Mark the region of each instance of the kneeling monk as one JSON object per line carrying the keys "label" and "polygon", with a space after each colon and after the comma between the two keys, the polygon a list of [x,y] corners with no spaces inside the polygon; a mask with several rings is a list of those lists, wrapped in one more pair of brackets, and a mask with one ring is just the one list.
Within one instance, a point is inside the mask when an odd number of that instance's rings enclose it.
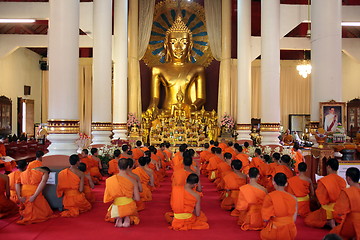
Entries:
{"label": "kneeling monk", "polygon": [[85,175],[78,168],[80,161],[79,156],[75,154],[70,156],[69,160],[71,167],[63,170],[58,174],[58,179],[57,194],[58,198],[63,196],[63,201],[64,211],[60,213],[62,217],[73,217],[77,216],[81,213],[91,210],[91,204],[86,198],[84,192],[84,181]]}
{"label": "kneeling monk", "polygon": [[115,222],[115,227],[128,227],[132,224],[138,224],[139,222],[136,203],[135,201],[140,201],[140,196],[137,181],[130,177],[126,172],[129,168],[129,160],[125,158],[121,158],[118,163],[119,170],[118,174],[111,177],[106,180],[106,186],[104,196],[104,203],[113,202],[109,208],[104,221]]}
{"label": "kneeling monk", "polygon": [[18,208],[16,204],[12,201],[10,199],[10,195],[9,178],[7,175],[3,174],[0,173],[0,219],[6,216],[12,215],[17,213],[18,212]]}
{"label": "kneeling monk", "polygon": [[[204,229],[209,228],[205,214],[201,212],[200,199],[200,195],[193,190],[196,185],[199,181],[198,174],[192,173],[187,177],[185,186],[173,186],[171,198],[171,207],[173,211],[174,216],[170,228],[176,230]],[[167,213],[166,218],[168,219],[171,213]]]}

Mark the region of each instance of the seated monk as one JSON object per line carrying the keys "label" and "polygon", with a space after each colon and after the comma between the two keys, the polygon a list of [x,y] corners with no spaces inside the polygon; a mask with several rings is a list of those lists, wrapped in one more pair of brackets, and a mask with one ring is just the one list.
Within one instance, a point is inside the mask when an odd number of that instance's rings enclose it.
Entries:
{"label": "seated monk", "polygon": [[44,196],[43,196],[42,192],[44,188],[49,177],[50,169],[47,167],[36,167],[38,168],[28,169],[20,174],[20,178],[18,180],[16,184],[16,190],[20,204],[20,215],[21,217],[19,221],[16,222],[19,224],[29,224],[41,222],[48,220],[50,218],[54,217],[53,212]]}
{"label": "seated monk", "polygon": [[234,209],[236,205],[238,200],[239,188],[244,185],[246,184],[247,179],[246,175],[241,172],[242,166],[242,162],[239,160],[232,160],[231,165],[232,171],[227,174],[223,177],[224,181],[225,193],[225,197],[222,201],[221,204],[221,208],[225,210],[230,210]]}
{"label": "seated monk", "polygon": [[236,208],[239,211],[238,225],[240,225],[242,230],[260,230],[264,227],[264,223],[261,214],[261,210],[265,196],[267,195],[267,191],[262,185],[258,184],[258,180],[260,176],[260,173],[258,169],[254,167],[249,169],[249,176],[250,180],[249,184],[240,187],[239,192]]}
{"label": "seated monk", "polygon": [[258,180],[258,183],[264,187],[268,187],[269,184],[270,186],[271,178],[271,174],[272,174],[270,166],[266,163],[266,157],[269,161],[269,155],[265,155],[262,159],[261,155],[262,155],[261,149],[257,148],[256,148],[254,153],[254,157],[253,157],[249,166],[257,168],[259,170],[260,176]]}
{"label": "seated monk", "polygon": [[139,221],[136,204],[135,202],[140,200],[139,188],[136,180],[129,176],[126,171],[129,169],[129,163],[128,159],[121,158],[118,163],[119,169],[119,173],[110,177],[106,181],[106,186],[104,194],[104,203],[112,202],[106,214],[105,221],[115,222],[115,227],[128,227],[132,224],[138,225]]}
{"label": "seated monk", "polygon": [[222,137],[220,144],[219,142],[219,146],[222,150],[223,153],[225,150],[228,146],[225,139],[223,138]]}
{"label": "seated monk", "polygon": [[213,154],[213,156],[209,158],[209,163],[207,167],[207,171],[209,172],[208,178],[211,182],[215,181],[218,176],[217,165],[223,161],[222,151],[221,148],[215,147],[214,146],[211,150]]}
{"label": "seated monk", "polygon": [[232,154],[230,153],[225,153],[223,159],[224,157],[224,161],[220,162],[218,165],[218,176],[219,176],[214,182],[217,186],[218,191],[224,191],[225,187],[224,176],[233,171],[231,167],[232,158]]}
{"label": "seated monk", "polygon": [[149,143],[144,143],[144,146],[141,147],[141,150],[145,152],[145,151],[149,151],[149,145],[150,147]]}
{"label": "seated monk", "polygon": [[85,163],[79,163],[78,169],[82,172],[83,172],[85,177],[84,178],[84,189],[83,191],[85,195],[85,197],[92,205],[95,201],[95,196],[92,190],[94,187],[95,186],[90,175],[87,170],[87,167]]}
{"label": "seated monk", "polygon": [[[150,157],[152,161],[151,162],[153,165],[154,163],[154,171],[156,167],[156,170],[159,177],[159,180],[162,181],[166,175],[166,171],[162,164],[162,162],[160,158],[157,155],[158,150],[153,146],[150,146],[149,149],[150,153],[151,151]],[[152,165],[148,166],[151,167],[151,166]]]}
{"label": "seated monk", "polygon": [[144,156],[144,151],[141,149],[142,143],[139,139],[137,142],[136,140],[136,144],[135,148],[132,149],[133,157],[133,159],[135,160],[136,164],[137,162],[139,159],[139,158]]}
{"label": "seated monk", "polygon": [[332,229],[331,233],[335,233],[339,235],[344,239],[360,239],[360,188],[359,181],[360,173],[359,168],[351,167],[346,170],[346,181],[350,187],[345,189],[341,191],[340,195],[335,205],[334,210],[340,215],[344,217],[340,225]]}
{"label": "seated monk", "polygon": [[142,188],[142,192],[140,192],[140,199],[145,202],[147,201],[151,201],[152,199],[152,195],[150,187],[154,187],[154,180],[153,171],[149,172],[146,168],[147,162],[147,158],[145,157],[140,157],[138,163],[139,161],[139,166],[131,171],[133,172],[133,173],[140,177],[140,180]]}
{"label": "seated monk", "polygon": [[274,186],[276,190],[270,193],[265,196],[261,211],[262,217],[266,224],[265,228],[261,230],[260,234],[260,238],[264,240],[291,239],[295,239],[297,232],[295,223],[297,215],[297,201],[295,197],[284,190],[287,184],[287,178],[285,174],[280,172],[274,176]]}
{"label": "seated monk", "polygon": [[[150,186],[151,191],[155,190],[155,188],[159,187],[159,179],[158,175],[156,171],[155,165],[154,165],[150,162],[152,161],[150,157],[150,151],[146,151],[145,153],[145,157],[144,158],[146,159],[147,163],[144,167],[144,168],[147,172],[149,174],[153,176],[153,182],[154,186]],[[149,153],[149,155],[146,154]]]}
{"label": "seated monk", "polygon": [[237,154],[233,145],[233,142],[229,141],[226,148],[225,148],[223,152],[226,153],[230,153],[233,155],[231,156],[236,156]]}
{"label": "seated monk", "polygon": [[42,151],[37,151],[36,154],[36,159],[33,161],[29,163],[27,168],[30,169],[31,169],[43,166],[42,159],[42,158],[44,154],[44,152]]}
{"label": "seated monk", "polygon": [[[197,192],[193,190],[196,186],[199,181],[199,178],[197,174],[192,173],[187,177],[185,186],[174,186],[172,190],[171,199],[171,207],[174,213],[166,213],[165,217],[171,225],[170,229],[177,230],[204,229],[208,229],[209,227],[206,216],[201,210],[201,197]],[[173,218],[171,217],[173,214]]]}
{"label": "seated monk", "polygon": [[202,174],[207,175],[207,170],[206,170],[208,163],[209,159],[212,155],[211,151],[210,150],[210,145],[207,143],[205,143],[204,146],[204,150],[200,152],[200,156],[201,172]]}
{"label": "seated monk", "polygon": [[100,172],[102,168],[102,164],[100,158],[98,158],[98,149],[96,148],[91,148],[90,153],[91,151],[91,156],[88,157],[91,159],[92,159],[93,163],[92,167],[89,170],[90,174],[93,179],[96,178],[97,182],[99,182],[101,181],[103,176],[102,175]]}
{"label": "seated monk", "polygon": [[282,172],[283,173],[287,176],[288,179],[294,176],[294,172],[291,169],[289,165],[291,160],[291,158],[290,156],[285,154],[286,155],[281,156],[281,158],[278,162],[278,166],[277,164],[274,168],[273,176],[278,173]]}
{"label": "seated monk", "polygon": [[165,143],[161,143],[159,147],[159,149],[157,149],[156,157],[157,155],[161,161],[161,165],[164,170],[165,170],[171,165],[170,162],[170,158],[168,158],[168,156],[165,152],[166,146],[165,148]]}
{"label": "seated monk", "polygon": [[334,158],[330,158],[326,163],[326,168],[328,175],[318,180],[317,184],[317,188],[315,192],[318,199],[321,205],[321,208],[315,211],[308,214],[304,221],[306,225],[313,227],[321,228],[328,224],[331,228],[335,227],[335,221],[334,217],[336,218],[338,214],[334,213],[334,206],[339,197],[342,190],[346,188],[346,183],[344,179],[336,174],[339,167],[338,160]]}
{"label": "seated monk", "polygon": [[297,198],[298,202],[298,214],[302,217],[306,217],[310,212],[310,196],[313,197],[314,195],[314,189],[313,184],[311,179],[305,175],[307,168],[307,167],[306,163],[302,162],[298,165],[299,173],[299,175],[297,176],[292,177],[288,179],[288,186],[286,190]]}
{"label": "seated monk", "polygon": [[108,171],[109,175],[115,175],[119,173],[118,164],[118,160],[120,159],[121,151],[118,149],[117,149],[114,151],[114,155],[115,159],[110,160],[108,163]]}
{"label": "seated monk", "polygon": [[305,159],[301,152],[299,148],[300,148],[299,144],[300,143],[296,142],[293,147],[292,150],[291,150],[294,155],[294,161],[295,159],[294,168],[295,172],[298,173],[298,164],[302,162],[305,162]]}
{"label": "seated monk", "polygon": [[169,161],[171,161],[173,157],[173,153],[171,149],[170,148],[171,144],[167,142],[165,144],[165,149],[164,151],[167,156]]}
{"label": "seated monk", "polygon": [[27,164],[26,160],[21,160],[17,161],[17,168],[18,170],[12,172],[8,175],[9,179],[10,193],[10,200],[18,204],[20,203],[16,192],[16,183],[17,183],[21,173],[27,169]]}
{"label": "seated monk", "polygon": [[172,164],[173,168],[177,167],[177,166],[182,164],[183,158],[183,154],[186,150],[188,146],[186,145],[188,144],[181,144],[179,147],[179,152],[176,153],[172,160]]}
{"label": "seated monk", "polygon": [[3,139],[0,139],[0,164],[4,164],[4,169],[6,174],[10,173],[16,165],[15,161],[11,160],[13,161],[7,162],[9,161],[3,161],[5,160],[4,157],[8,155],[6,155],[6,150],[5,146],[3,142]]}
{"label": "seated monk", "polygon": [[[99,159],[95,160],[90,156],[88,155],[89,151],[87,149],[83,149],[82,152],[80,159],[81,162],[86,164],[87,171],[88,171],[93,180],[94,184],[99,184],[100,180],[102,179],[102,176],[99,171]],[[95,153],[97,152],[97,148],[93,148]]]}
{"label": "seated monk", "polygon": [[128,160],[129,167],[126,171],[127,175],[129,176],[137,182],[138,189],[140,196],[140,200],[136,201],[137,211],[141,211],[145,209],[145,204],[143,200],[141,199],[141,195],[143,191],[143,190],[140,177],[136,174],[131,171],[134,169],[134,160],[131,158],[126,159]]}
{"label": "seated monk", "polygon": [[250,168],[249,164],[250,166],[249,155],[245,153],[244,152],[242,146],[238,145],[237,146],[237,151],[240,153],[235,157],[239,160],[242,161],[243,168],[242,171],[244,174],[248,174],[249,168],[250,170]]}
{"label": "seated monk", "polygon": [[69,157],[70,167],[63,170],[58,174],[58,179],[57,194],[58,198],[63,197],[63,205],[64,211],[60,212],[62,217],[75,217],[82,213],[90,210],[91,206],[90,202],[86,198],[84,192],[84,181],[85,175],[78,168],[80,162],[79,155],[74,154]]}
{"label": "seated monk", "polygon": [[294,140],[292,135],[291,134],[289,128],[284,135],[282,140],[285,146],[288,146],[293,145]]}
{"label": "seated monk", "polygon": [[[193,161],[191,157],[189,156],[184,156],[183,162],[184,168],[182,169],[178,169],[175,171],[174,172],[172,176],[172,186],[185,186],[187,177],[191,174],[193,173],[198,175],[199,177],[200,172],[198,168],[194,167],[192,167]],[[196,191],[201,192],[202,190],[200,180],[200,178],[196,188]]]}
{"label": "seated monk", "polygon": [[9,178],[7,175],[3,174],[0,173],[0,219],[5,217],[8,216],[18,213],[18,206],[14,202],[10,200],[10,195]]}

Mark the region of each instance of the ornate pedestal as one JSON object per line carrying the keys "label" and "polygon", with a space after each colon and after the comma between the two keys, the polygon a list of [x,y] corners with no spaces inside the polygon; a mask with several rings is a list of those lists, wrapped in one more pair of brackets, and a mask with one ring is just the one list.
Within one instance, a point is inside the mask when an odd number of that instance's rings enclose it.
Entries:
{"label": "ornate pedestal", "polygon": [[311,178],[312,178],[313,182],[315,182],[315,173],[321,176],[325,176],[327,174],[326,169],[326,162],[329,158],[333,158],[334,156],[334,150],[331,148],[312,148],[311,151],[311,161],[309,166],[309,170]]}

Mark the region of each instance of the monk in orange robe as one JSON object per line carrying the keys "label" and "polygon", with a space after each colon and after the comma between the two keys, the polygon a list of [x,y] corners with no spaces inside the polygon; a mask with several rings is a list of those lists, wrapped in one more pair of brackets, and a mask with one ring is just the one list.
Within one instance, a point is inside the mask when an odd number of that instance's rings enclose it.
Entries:
{"label": "monk in orange robe", "polygon": [[292,149],[292,154],[293,152],[295,162],[294,165],[294,169],[297,174],[298,172],[298,164],[302,162],[305,162],[305,159],[301,152],[299,148],[300,148],[299,143],[297,142],[295,143],[294,144],[294,145]]}
{"label": "monk in orange robe", "polygon": [[0,164],[4,164],[5,173],[10,173],[16,165],[15,161],[7,162],[8,161],[4,161],[3,162],[2,157],[8,156],[6,154],[6,150],[5,146],[0,138]]}
{"label": "monk in orange robe", "polygon": [[131,171],[141,178],[140,179],[140,180],[142,188],[142,192],[140,192],[140,199],[145,202],[147,201],[151,201],[152,199],[152,195],[150,187],[154,187],[154,180],[153,173],[148,171],[146,168],[147,163],[147,159],[144,157],[140,157],[138,163],[139,161],[139,166]]}
{"label": "monk in orange robe", "polygon": [[274,177],[274,184],[276,191],[274,191],[265,196],[261,211],[262,217],[266,224],[265,228],[261,230],[260,234],[260,238],[264,240],[291,239],[295,239],[297,232],[295,223],[297,215],[297,202],[296,198],[292,195],[286,192],[285,189],[287,182],[287,176],[283,173],[277,173]]}
{"label": "monk in orange robe", "polygon": [[144,143],[144,146],[141,147],[141,150],[144,152],[149,151],[149,144],[148,143]]}
{"label": "monk in orange robe", "polygon": [[247,154],[249,153],[249,146],[250,146],[249,142],[245,141],[247,142],[244,142],[243,147],[244,145],[243,150],[243,152]]}
{"label": "monk in orange robe", "polygon": [[149,148],[151,152],[150,158],[152,159],[152,163],[155,165],[157,165],[157,173],[159,177],[159,180],[162,181],[166,175],[166,170],[163,164],[163,162],[161,158],[157,155],[158,151],[154,146],[150,146]]}
{"label": "monk in orange robe", "polygon": [[169,161],[171,161],[173,157],[173,153],[171,149],[170,150],[171,144],[167,142],[165,143],[165,147],[166,147],[164,151],[167,156]]}
{"label": "monk in orange robe", "polygon": [[133,157],[133,158],[136,162],[137,164],[137,162],[139,159],[139,158],[144,156],[144,152],[141,148],[142,143],[139,139],[136,143],[136,147],[132,149]]}
{"label": "monk in orange robe", "polygon": [[223,153],[225,150],[228,146],[225,140],[226,139],[221,139],[221,143],[220,141],[218,148],[219,146],[222,150]]}
{"label": "monk in orange robe", "polygon": [[227,153],[231,153],[233,155],[231,156],[236,156],[237,154],[234,147],[233,146],[233,142],[229,141],[226,148],[225,148],[223,152],[225,153],[223,154]]}
{"label": "monk in orange robe", "polygon": [[314,196],[314,189],[312,181],[309,177],[305,176],[306,171],[307,167],[306,163],[303,162],[298,165],[299,173],[299,175],[297,176],[292,177],[288,179],[288,186],[286,190],[297,198],[298,204],[298,214],[302,217],[306,217],[310,212],[310,197]]}
{"label": "monk in orange robe", "polygon": [[207,171],[209,172],[208,179],[213,182],[214,181],[218,178],[217,165],[223,161],[222,151],[221,148],[215,147],[214,146],[211,150],[213,154],[213,156],[209,158],[209,163],[207,167]]}
{"label": "monk in orange robe", "polygon": [[187,148],[188,147],[187,144],[181,144],[179,147],[179,152],[176,153],[172,160],[172,165],[173,167],[177,167],[177,166],[182,164],[183,158],[183,154]]}
{"label": "monk in orange robe", "polygon": [[[255,156],[252,159],[249,166],[250,168],[253,167],[257,168],[259,170],[260,176],[258,179],[258,183],[264,187],[268,187],[268,185],[271,185],[272,187],[271,179],[270,175],[272,174],[270,167],[265,161],[265,159],[262,159],[261,156],[262,154],[261,149],[257,148],[254,153]],[[269,157],[268,154],[267,157]]]}
{"label": "monk in orange robe", "polygon": [[[93,157],[88,155],[89,151],[87,149],[83,149],[82,151],[81,158],[81,162],[86,164],[87,171],[88,171],[93,180],[94,184],[99,184],[99,183],[102,178],[102,176],[99,171],[99,160],[100,159],[96,158],[98,160],[94,160]],[[92,148],[94,149],[94,153],[96,154],[97,150],[96,148]]]}
{"label": "monk in orange robe", "polygon": [[[191,157],[189,156],[185,156],[183,160],[184,168],[182,169],[178,169],[173,172],[172,179],[172,186],[185,186],[187,177],[191,174],[193,173],[198,175],[199,177],[200,173],[200,172],[198,168],[191,166],[193,165],[193,161]],[[199,192],[203,191],[202,190],[202,187],[199,178],[199,181],[196,187],[196,191]]]}
{"label": "monk in orange robe", "polygon": [[0,219],[5,217],[8,216],[18,213],[18,206],[14,202],[10,200],[10,195],[9,178],[7,175],[3,174],[0,173]]}
{"label": "monk in orange robe", "polygon": [[121,158],[118,164],[119,168],[119,172],[118,174],[108,178],[106,181],[106,186],[104,194],[104,203],[112,202],[106,214],[105,221],[115,222],[115,227],[128,227],[132,224],[138,225],[139,221],[136,204],[135,202],[140,200],[139,188],[136,180],[129,176],[126,171],[129,169],[129,163],[128,159]]}
{"label": "monk in orange robe", "polygon": [[306,225],[313,227],[321,228],[328,224],[331,228],[335,227],[335,221],[334,217],[338,217],[336,213],[334,215],[334,206],[339,197],[342,190],[346,188],[346,183],[344,179],[337,175],[337,171],[339,167],[338,160],[334,158],[330,158],[326,163],[326,167],[328,175],[318,180],[317,184],[317,188],[315,192],[318,199],[321,205],[321,208],[315,211],[308,214],[304,221]]}
{"label": "monk in orange robe", "polygon": [[83,172],[84,172],[84,189],[83,191],[85,195],[85,197],[92,205],[95,201],[95,196],[92,190],[94,187],[95,186],[89,173],[87,170],[87,167],[85,163],[80,163],[78,169]]}
{"label": "monk in orange robe", "polygon": [[208,229],[209,227],[206,216],[201,210],[201,197],[197,192],[193,190],[196,186],[199,181],[199,178],[197,174],[192,173],[187,177],[185,186],[175,186],[172,188],[171,201],[171,207],[174,213],[166,213],[165,217],[170,224],[171,222],[171,229],[176,230],[204,229]]}
{"label": "monk in orange robe", "polygon": [[294,139],[292,135],[291,134],[290,130],[288,129],[284,135],[282,140],[285,146],[288,146],[293,145]]}
{"label": "monk in orange robe", "polygon": [[259,230],[264,227],[264,223],[261,214],[261,210],[264,199],[268,191],[262,186],[258,184],[258,180],[260,176],[260,173],[258,169],[254,167],[249,169],[249,176],[250,180],[249,184],[244,185],[240,187],[239,192],[237,204],[236,206],[236,210],[239,211],[238,225],[240,225],[242,230]]}
{"label": "monk in orange robe", "polygon": [[58,175],[57,197],[63,197],[63,201],[64,211],[60,213],[62,217],[73,217],[77,216],[81,213],[91,210],[91,204],[86,198],[84,192],[84,173],[79,170],[78,168],[80,160],[78,155],[74,154],[69,157],[70,167],[62,170]]}
{"label": "monk in orange robe", "polygon": [[141,199],[141,195],[143,191],[142,185],[141,182],[140,176],[139,176],[132,171],[134,168],[134,160],[130,158],[127,158],[129,167],[126,171],[127,175],[129,176],[136,181],[138,188],[138,189],[140,196],[140,200],[136,201],[137,211],[141,211],[145,209],[145,204],[143,200]]}
{"label": "monk in orange robe", "polygon": [[349,167],[346,172],[346,181],[350,187],[342,190],[334,208],[339,215],[344,217],[341,224],[332,229],[331,233],[335,233],[339,235],[344,239],[360,239],[360,187],[359,183],[360,173],[359,169],[354,167]]}
{"label": "monk in orange robe", "polygon": [[27,164],[26,160],[21,160],[17,161],[17,166],[18,170],[12,172],[8,175],[9,179],[10,193],[10,200],[11,200],[15,203],[20,203],[16,192],[16,183],[17,183],[21,173],[26,170],[27,166]]}
{"label": "monk in orange robe", "polygon": [[102,164],[100,159],[98,156],[98,149],[96,148],[91,148],[90,153],[91,151],[91,156],[89,156],[90,158],[93,162],[93,166],[89,169],[90,175],[91,175],[93,179],[94,177],[97,178],[98,182],[100,182],[101,181],[103,177],[101,173],[100,172],[102,169]]}
{"label": "monk in orange robe", "polygon": [[115,159],[110,160],[108,163],[108,171],[109,175],[115,175],[119,173],[118,164],[119,158],[120,160],[121,151],[118,149],[117,149],[114,151],[114,155]]}
{"label": "monk in orange robe", "polygon": [[54,217],[53,212],[50,207],[47,201],[44,197],[42,193],[43,190],[49,177],[50,168],[45,167],[40,167],[32,169],[28,169],[20,174],[20,177],[16,185],[16,190],[20,203],[20,215],[21,217],[19,221],[16,222],[19,224],[29,224],[41,222],[48,220],[50,218]]}
{"label": "monk in orange robe", "polygon": [[224,157],[224,161],[221,161],[217,166],[218,174],[218,178],[213,182],[217,185],[217,189],[222,192],[225,188],[224,176],[233,171],[231,167],[232,157],[231,153],[225,153],[223,159]]}
{"label": "monk in orange robe", "polygon": [[170,166],[170,162],[168,161],[170,161],[166,153],[165,152],[165,145],[166,144],[162,143],[161,142],[160,147],[161,148],[157,149],[156,157],[157,155],[161,161],[162,168],[164,168],[166,170],[167,167]]}
{"label": "monk in orange robe", "polygon": [[210,145],[207,143],[205,143],[204,146],[204,150],[200,152],[200,159],[201,169],[201,173],[206,176],[208,175],[207,168],[206,170],[208,163],[209,160],[213,155],[210,149]]}
{"label": "monk in orange robe", "polygon": [[225,175],[223,178],[225,185],[224,184],[225,192],[225,196],[221,203],[221,208],[225,210],[230,210],[234,209],[238,201],[239,189],[242,186],[246,184],[247,179],[246,175],[241,172],[242,166],[242,162],[239,160],[232,160],[231,165],[232,171]]}
{"label": "monk in orange robe", "polygon": [[239,145],[238,144],[237,149],[239,153],[236,157],[238,160],[242,161],[243,168],[242,171],[244,174],[248,174],[248,172],[250,168],[250,166],[249,155],[243,152],[243,148]]}
{"label": "monk in orange robe", "polygon": [[42,159],[42,158],[44,154],[44,152],[42,151],[37,151],[36,154],[36,159],[28,164],[28,169],[31,169],[43,166]]}
{"label": "monk in orange robe", "polygon": [[285,154],[286,155],[281,156],[281,158],[278,163],[279,163],[278,165],[274,166],[274,169],[273,176],[278,173],[282,172],[283,173],[288,177],[286,178],[290,178],[294,176],[294,172],[291,170],[289,165],[291,160],[291,158],[290,156]]}

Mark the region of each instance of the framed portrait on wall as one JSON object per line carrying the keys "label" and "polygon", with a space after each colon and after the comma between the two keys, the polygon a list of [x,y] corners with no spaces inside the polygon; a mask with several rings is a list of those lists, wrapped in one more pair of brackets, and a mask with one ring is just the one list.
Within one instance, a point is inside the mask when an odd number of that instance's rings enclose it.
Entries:
{"label": "framed portrait on wall", "polygon": [[329,102],[320,102],[320,126],[323,127],[326,132],[334,132],[338,125],[340,124],[345,127],[346,123],[346,103],[344,102],[339,102],[331,101]]}

